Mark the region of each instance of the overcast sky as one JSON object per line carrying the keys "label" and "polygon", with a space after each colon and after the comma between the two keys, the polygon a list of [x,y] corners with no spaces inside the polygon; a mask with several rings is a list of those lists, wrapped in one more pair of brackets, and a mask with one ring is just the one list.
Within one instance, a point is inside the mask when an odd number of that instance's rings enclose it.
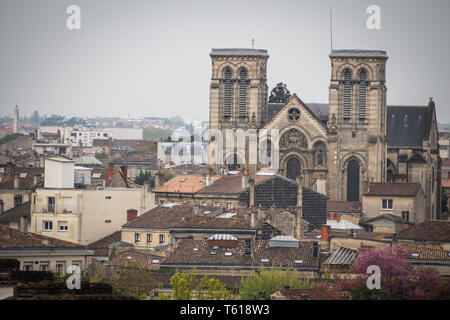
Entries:
{"label": "overcast sky", "polygon": [[[209,85],[211,74],[210,48],[251,47],[251,39],[255,39],[255,48],[267,49],[270,56],[268,63],[268,84],[270,89],[278,82],[283,82],[305,102],[328,102],[328,90],[330,75],[330,47],[329,6],[333,7],[333,45],[335,49],[385,49],[389,56],[387,68],[388,105],[426,105],[431,96],[436,102],[439,122],[450,122],[450,58],[450,0],[389,1],[343,0],[331,1],[271,0],[240,1],[192,0],[71,0],[0,0],[0,114],[12,113],[15,104],[19,105],[22,115],[38,110],[40,114],[58,113],[68,116],[152,116],[195,118],[209,119]],[[71,3],[81,7],[81,30],[70,30],[66,28],[67,8]],[[381,10],[381,30],[369,30],[366,25],[368,5],[377,4]]]}

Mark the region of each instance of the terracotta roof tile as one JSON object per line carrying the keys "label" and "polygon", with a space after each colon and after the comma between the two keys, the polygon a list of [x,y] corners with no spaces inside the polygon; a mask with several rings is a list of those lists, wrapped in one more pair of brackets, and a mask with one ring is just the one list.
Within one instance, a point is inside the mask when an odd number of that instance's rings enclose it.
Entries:
{"label": "terracotta roof tile", "polygon": [[425,221],[410,227],[403,230],[397,235],[397,239],[402,240],[430,241],[435,241],[450,242],[450,221],[444,220],[433,220],[429,221]]}
{"label": "terracotta roof tile", "polygon": [[160,264],[164,261],[164,257],[158,256],[153,254],[147,253],[132,250],[128,250],[119,253],[113,256],[109,261],[104,264],[107,266],[124,267],[128,266],[132,266],[136,263],[145,268],[151,270],[159,270]]}
{"label": "terracotta roof tile", "polygon": [[[181,175],[173,178],[166,182],[160,187],[152,191],[154,192],[158,192],[191,193],[195,193],[205,187],[205,177],[202,175]],[[223,178],[220,176],[215,176],[213,181],[217,181]]]}
{"label": "terracotta roof tile", "polygon": [[116,231],[98,240],[93,242],[88,245],[88,248],[95,251],[95,256],[108,256],[109,254],[109,245],[113,243],[115,243],[121,241],[121,233],[120,231]]}
{"label": "terracotta roof tile", "polygon": [[327,212],[351,213],[361,213],[362,211],[362,203],[360,202],[346,201],[338,201],[328,200],[327,203]]}
{"label": "terracotta roof tile", "polygon": [[62,240],[48,237],[41,235],[29,232],[25,234],[16,229],[10,228],[6,226],[0,225],[0,249],[21,249],[44,248],[72,248],[87,249],[86,246]]}

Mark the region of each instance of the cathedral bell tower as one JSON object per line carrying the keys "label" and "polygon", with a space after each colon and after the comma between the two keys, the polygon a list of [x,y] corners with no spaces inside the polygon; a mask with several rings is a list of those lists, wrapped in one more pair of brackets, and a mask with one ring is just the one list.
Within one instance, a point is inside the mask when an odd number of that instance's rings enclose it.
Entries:
{"label": "cathedral bell tower", "polygon": [[[219,164],[213,166],[217,174],[227,162],[229,169],[241,169],[248,167],[252,174],[256,169],[256,164],[252,165],[248,164],[248,156],[237,151],[230,153],[225,150],[227,142],[231,143],[233,141],[226,141],[226,129],[241,129],[245,131],[249,129],[261,129],[267,116],[267,99],[268,91],[266,74],[268,55],[267,50],[259,49],[247,49],[235,48],[233,49],[213,49],[210,55],[212,60],[212,74],[210,88],[210,129],[216,129],[221,131],[223,135],[223,165]],[[210,159],[215,157],[217,143],[213,140],[210,144]],[[246,137],[246,149],[255,147]]]}
{"label": "cathedral bell tower", "polygon": [[361,196],[368,181],[383,182],[385,178],[386,158],[387,154],[386,131],[386,87],[385,68],[388,57],[385,51],[373,50],[333,50],[330,55],[331,63],[331,79],[329,89],[329,117],[328,126],[330,135],[329,142],[329,157],[332,161],[329,166],[330,177],[334,177],[330,183],[331,197],[343,201],[361,201]]}

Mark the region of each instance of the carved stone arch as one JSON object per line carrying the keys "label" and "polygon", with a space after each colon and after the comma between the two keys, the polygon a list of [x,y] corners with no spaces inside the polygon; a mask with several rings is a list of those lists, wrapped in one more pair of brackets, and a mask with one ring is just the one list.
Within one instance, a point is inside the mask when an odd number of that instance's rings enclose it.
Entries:
{"label": "carved stone arch", "polygon": [[[292,151],[282,156],[280,163],[280,168],[282,172],[283,175],[294,180],[296,179],[296,175],[303,176],[303,169],[308,167],[308,162],[306,158],[302,153]],[[292,168],[296,166],[295,162],[297,162],[298,160],[298,167],[299,165],[298,171],[293,176],[292,173]]]}
{"label": "carved stone arch", "polygon": [[366,79],[370,81],[375,79],[373,69],[368,65],[364,63],[360,63],[362,64],[358,64],[355,69],[355,80],[359,80],[360,78],[360,73],[363,68],[366,72],[366,76],[367,75]]}
{"label": "carved stone arch", "polygon": [[387,181],[390,182],[395,182],[394,175],[398,174],[397,173],[397,169],[394,163],[391,159],[387,158],[386,165],[386,169]]}
{"label": "carved stone arch", "polygon": [[353,157],[357,159],[358,159],[362,166],[361,168],[363,173],[367,172],[367,163],[365,159],[365,157],[358,153],[351,153],[346,155],[341,159],[340,164],[340,168],[341,172],[345,170],[348,165],[348,163]]}
{"label": "carved stone arch", "polygon": [[228,67],[230,69],[231,73],[231,77],[232,79],[235,78],[236,74],[236,65],[230,62],[223,62],[217,69],[217,74],[213,75],[214,76],[217,78],[222,79],[225,77],[225,71]]}
{"label": "carved stone arch", "polygon": [[[291,126],[284,127],[279,133],[279,142],[281,142],[281,139],[284,134],[292,129],[294,129],[298,131],[305,136],[307,141],[307,145],[310,146],[310,141],[312,141],[311,135],[310,135],[308,131],[302,130],[304,129],[297,125],[289,125]],[[290,107],[289,108],[290,110]]]}
{"label": "carved stone arch", "polygon": [[302,131],[297,128],[292,128],[288,130],[286,130],[280,135],[279,144],[279,148],[280,150],[285,149],[292,149],[290,148],[299,149],[308,149],[309,144],[306,136]]}
{"label": "carved stone arch", "polygon": [[235,65],[236,75],[236,79],[239,79],[240,70],[244,68],[247,72],[247,78],[255,78],[255,70],[252,69],[250,65],[244,62],[240,62],[236,64]]}
{"label": "carved stone arch", "polygon": [[[367,179],[367,163],[364,157],[357,153],[350,153],[345,156],[340,163],[340,173],[339,183],[338,187],[341,194],[341,200],[346,201],[361,201],[361,196],[364,187],[364,183]],[[357,163],[357,172],[355,172],[355,167]],[[354,177],[355,174],[358,177]],[[353,180],[356,179],[357,181]]]}
{"label": "carved stone arch", "polygon": [[352,64],[348,63],[344,63],[336,69],[335,79],[343,81],[344,79],[344,71],[347,69],[351,71],[352,80],[355,80],[356,70],[355,66]]}

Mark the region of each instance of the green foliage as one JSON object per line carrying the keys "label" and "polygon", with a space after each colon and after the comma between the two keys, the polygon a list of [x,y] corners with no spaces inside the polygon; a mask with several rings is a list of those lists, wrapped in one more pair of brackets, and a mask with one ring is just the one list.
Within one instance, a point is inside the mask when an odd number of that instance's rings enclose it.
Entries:
{"label": "green foliage", "polygon": [[1,145],[8,142],[15,140],[17,137],[22,136],[23,136],[23,134],[17,133],[12,133],[14,134],[10,134],[5,136],[1,138],[0,139],[0,145]]}
{"label": "green foliage", "polygon": [[135,178],[134,182],[142,186],[146,182],[148,182],[150,186],[152,186],[153,187],[155,185],[154,178],[150,173],[151,172],[147,172],[147,171],[144,173],[141,171]]}
{"label": "green foliage", "polygon": [[174,174],[172,173],[164,173],[164,181],[168,181],[174,177]]}
{"label": "green foliage", "polygon": [[162,141],[167,139],[167,137],[171,135],[171,131],[169,130],[164,129],[155,127],[148,127],[143,129],[143,139],[145,140],[158,141]]}
{"label": "green foliage", "polygon": [[170,284],[173,289],[172,293],[163,294],[159,296],[159,300],[191,300],[194,296],[194,289],[196,292],[195,297],[199,300],[208,300],[231,299],[231,293],[227,290],[225,285],[215,278],[209,278],[205,276],[196,284],[196,271],[194,268],[191,273],[181,273],[178,271],[171,277]]}
{"label": "green foliage", "polygon": [[279,83],[273,88],[269,97],[269,103],[284,103],[289,99],[291,95],[289,90],[287,88],[286,84],[280,83]]}
{"label": "green foliage", "polygon": [[96,152],[95,155],[96,158],[100,160],[103,159],[108,159],[108,154],[107,154],[104,152]]}
{"label": "green foliage", "polygon": [[314,282],[310,279],[300,279],[297,271],[291,269],[287,270],[275,269],[272,265],[272,269],[265,269],[262,267],[257,271],[253,271],[248,275],[246,279],[242,279],[240,290],[240,298],[244,300],[269,300],[271,294],[285,287],[288,287],[297,289],[314,287]]}

